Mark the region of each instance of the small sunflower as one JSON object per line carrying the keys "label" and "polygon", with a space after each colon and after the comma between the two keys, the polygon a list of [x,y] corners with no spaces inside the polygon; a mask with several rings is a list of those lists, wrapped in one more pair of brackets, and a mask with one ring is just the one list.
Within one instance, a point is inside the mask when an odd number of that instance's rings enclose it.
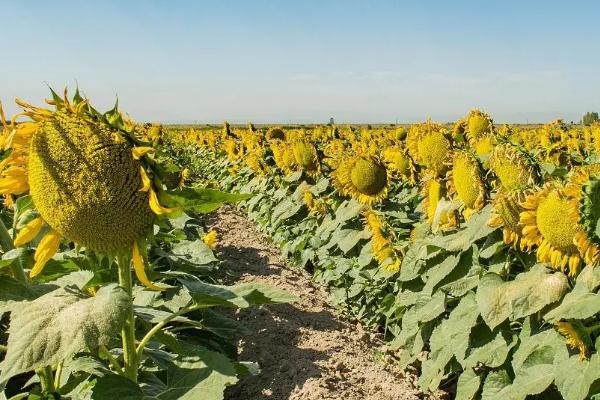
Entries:
{"label": "small sunflower", "polygon": [[454,154],[451,170],[449,172],[449,194],[454,194],[462,203],[461,207],[466,219],[474,213],[482,209],[485,204],[486,192],[481,167],[476,159],[470,153],[463,151],[459,151]]}
{"label": "small sunflower", "polygon": [[325,203],[322,199],[316,199],[310,189],[306,188],[303,193],[303,200],[308,209],[311,213],[325,215],[327,212],[327,207]]}
{"label": "small sunflower", "polygon": [[319,158],[315,147],[313,144],[303,140],[301,140],[293,144],[292,148],[296,163],[303,170],[310,175],[318,175],[320,171],[320,167]]}
{"label": "small sunflower", "polygon": [[266,135],[267,140],[271,141],[272,140],[285,140],[286,138],[285,132],[282,128],[278,127],[272,127],[267,130]]}
{"label": "small sunflower", "polygon": [[371,241],[374,257],[383,269],[387,272],[391,273],[396,272],[399,270],[402,258],[396,251],[384,232],[383,223],[379,217],[375,212],[369,210],[365,214],[365,220],[372,234]]}
{"label": "small sunflower", "polygon": [[380,202],[387,197],[389,186],[388,173],[386,167],[375,157],[352,156],[341,161],[337,169],[332,173],[334,185],[339,192],[344,195],[349,195],[361,203],[371,205]]}
{"label": "small sunflower", "polygon": [[591,338],[585,326],[579,321],[573,320],[571,321],[561,321],[556,323],[555,328],[561,335],[565,337],[568,346],[579,351],[579,356],[582,361],[589,358],[593,346]]}
{"label": "small sunflower", "polygon": [[537,253],[538,261],[550,263],[554,268],[566,271],[572,276],[577,275],[582,261],[576,242],[584,228],[579,223],[577,201],[565,193],[564,188],[551,183],[547,184],[528,195],[522,205],[524,210],[520,215],[520,222],[523,227],[523,237],[530,243],[538,246]]}
{"label": "small sunflower", "polygon": [[496,228],[502,227],[503,231],[503,240],[505,244],[520,248],[522,250],[529,249],[532,245],[522,235],[522,226],[520,222],[520,215],[523,210],[521,203],[526,199],[526,192],[513,191],[511,192],[498,192],[492,202],[492,216],[488,222],[489,226]]}
{"label": "small sunflower", "polygon": [[523,149],[509,143],[504,143],[496,146],[490,160],[490,168],[498,178],[500,184],[500,188],[504,191],[524,190],[525,189],[539,183],[541,179],[540,176],[539,168],[528,153]]}
{"label": "small sunflower", "polygon": [[210,230],[202,239],[205,244],[211,249],[213,250],[215,249],[218,242],[218,235],[216,231],[214,230]]}
{"label": "small sunflower", "polygon": [[488,114],[476,109],[471,111],[466,118],[466,134],[469,141],[472,144],[476,143],[480,139],[493,133],[493,122],[491,118]]}
{"label": "small sunflower", "polygon": [[409,153],[416,162],[430,171],[436,176],[441,176],[447,169],[448,164],[451,159],[452,145],[443,126],[429,121],[423,124],[413,125],[410,129],[407,136],[407,144]]}
{"label": "small sunflower", "polygon": [[276,140],[271,143],[271,149],[273,153],[273,157],[278,168],[282,170],[285,174],[289,174],[293,172],[297,169],[297,165],[293,150],[292,148],[283,141]]}
{"label": "small sunflower", "polygon": [[399,146],[395,145],[386,148],[383,152],[383,159],[390,172],[397,174],[405,182],[412,184],[414,184],[416,180],[416,168],[411,158],[406,150]]}
{"label": "small sunflower", "polygon": [[428,224],[432,227],[436,226],[443,230],[451,229],[457,226],[458,222],[455,211],[454,209],[446,208],[442,207],[446,194],[445,185],[443,181],[433,178],[429,178],[423,182],[422,190],[423,202],[423,206]]}

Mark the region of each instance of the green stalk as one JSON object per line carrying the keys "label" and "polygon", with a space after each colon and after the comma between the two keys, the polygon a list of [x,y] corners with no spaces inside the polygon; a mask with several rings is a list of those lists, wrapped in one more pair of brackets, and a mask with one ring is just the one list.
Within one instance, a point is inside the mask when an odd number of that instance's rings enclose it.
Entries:
{"label": "green stalk", "polygon": [[36,371],[40,379],[40,381],[42,392],[48,393],[52,393],[55,391],[53,378],[52,367],[48,366],[37,370]]}
{"label": "green stalk", "polygon": [[132,380],[133,382],[137,382],[137,363],[135,339],[135,319],[133,311],[132,292],[132,278],[129,257],[121,255],[117,257],[117,261],[119,278],[119,285],[127,292],[130,297],[127,313],[127,318],[121,332],[123,347],[124,366],[125,376]]}
{"label": "green stalk", "polygon": [[113,367],[120,375],[124,375],[124,373],[123,369],[117,360],[104,345],[100,345],[99,348],[100,353],[104,355]]}
{"label": "green stalk", "polygon": [[61,384],[61,378],[63,367],[63,361],[61,361],[57,366],[57,368],[54,377],[54,386],[56,389],[60,388]]}
{"label": "green stalk", "polygon": [[146,345],[152,337],[171,321],[182,315],[196,310],[202,307],[199,305],[194,305],[182,308],[177,312],[170,315],[158,323],[150,330],[146,334],[142,339],[138,345],[136,352],[136,356],[138,360],[140,360]]}
{"label": "green stalk", "polygon": [[[0,218],[0,245],[5,253],[9,251],[14,249],[13,240],[8,231],[5,225]],[[11,269],[15,278],[16,279],[24,283],[28,282],[27,276],[24,271],[18,259],[11,264]]]}

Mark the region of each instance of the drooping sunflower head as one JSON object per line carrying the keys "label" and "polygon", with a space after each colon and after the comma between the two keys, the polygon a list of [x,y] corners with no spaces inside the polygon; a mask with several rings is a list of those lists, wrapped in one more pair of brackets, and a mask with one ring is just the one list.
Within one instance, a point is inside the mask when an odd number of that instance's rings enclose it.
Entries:
{"label": "drooping sunflower head", "polygon": [[571,321],[561,321],[556,323],[556,329],[566,340],[567,345],[571,348],[579,351],[579,356],[582,361],[589,358],[593,344],[592,340],[588,331],[581,321],[577,320],[573,320]]}
{"label": "drooping sunflower head", "polygon": [[141,163],[134,159],[131,146],[119,132],[104,122],[93,118],[82,110],[74,112],[66,108],[62,108],[40,121],[31,139],[28,164],[30,193],[36,208],[44,220],[56,231],[69,240],[95,251],[112,252],[130,247],[134,241],[148,233],[152,225],[154,215],[149,205],[148,194],[139,190],[142,185],[140,173]]}
{"label": "drooping sunflower head", "polygon": [[292,148],[296,163],[297,163],[300,168],[308,173],[314,175],[319,173],[320,167],[318,155],[316,149],[313,144],[303,140],[294,143]]}
{"label": "drooping sunflower head", "polygon": [[491,134],[487,134],[480,137],[473,141],[472,146],[475,153],[484,163],[487,168],[488,164],[488,160],[494,149],[497,141],[495,136]]}
{"label": "drooping sunflower head", "polygon": [[503,191],[523,190],[540,182],[540,175],[539,168],[527,151],[517,146],[507,143],[503,143],[496,146],[490,160],[490,167],[499,180],[500,186]]}
{"label": "drooping sunflower head", "polygon": [[466,131],[468,139],[472,144],[483,136],[492,134],[493,130],[493,121],[489,115],[479,110],[475,109],[468,114],[466,121]]}
{"label": "drooping sunflower head", "polygon": [[273,153],[273,157],[276,164],[278,168],[282,170],[284,174],[288,174],[296,170],[297,165],[293,150],[288,144],[280,140],[276,140],[271,143],[271,149]]}
{"label": "drooping sunflower head", "polygon": [[524,210],[520,215],[520,223],[523,227],[523,237],[530,243],[538,246],[537,255],[538,261],[550,263],[553,267],[567,272],[574,277],[579,271],[582,260],[577,243],[583,228],[579,222],[578,208],[577,201],[570,196],[566,194],[563,187],[549,183],[528,195],[522,205]]}
{"label": "drooping sunflower head", "polygon": [[388,173],[384,164],[375,157],[359,156],[352,156],[341,161],[338,167],[333,173],[334,181],[334,185],[343,195],[349,195],[364,204],[372,204],[377,203],[386,198],[389,187]]}
{"label": "drooping sunflower head", "polygon": [[446,133],[445,129],[440,125],[428,121],[423,124],[413,125],[409,131],[407,138],[407,144],[409,153],[414,160],[437,176],[441,176],[447,169],[448,163],[451,159],[452,144]]}
{"label": "drooping sunflower head", "polygon": [[526,192],[513,191],[511,192],[499,192],[493,200],[492,205],[492,215],[488,223],[490,226],[495,228],[502,227],[503,231],[503,239],[505,244],[526,249],[532,245],[522,237],[522,226],[520,222],[520,215],[523,210],[521,202],[525,200]]}
{"label": "drooping sunflower head", "polygon": [[279,140],[285,140],[285,132],[282,128],[278,127],[272,127],[270,128],[269,128],[266,134],[266,137],[268,141],[276,139]]}
{"label": "drooping sunflower head", "polygon": [[458,223],[455,210],[456,209],[444,206],[449,203],[446,199],[446,194],[447,194],[444,182],[438,179],[430,178],[423,182],[422,190],[423,202],[422,204],[426,219],[430,227],[445,230],[454,228]]}
{"label": "drooping sunflower head", "polygon": [[455,152],[451,169],[449,173],[450,177],[449,183],[450,189],[450,194],[453,194],[462,202],[463,212],[467,219],[473,213],[483,208],[485,203],[486,191],[481,168],[477,160],[470,153],[463,151]]}
{"label": "drooping sunflower head", "polygon": [[383,152],[383,159],[390,171],[399,175],[402,180],[409,183],[414,184],[415,182],[416,169],[412,160],[406,150],[399,146],[389,146]]}

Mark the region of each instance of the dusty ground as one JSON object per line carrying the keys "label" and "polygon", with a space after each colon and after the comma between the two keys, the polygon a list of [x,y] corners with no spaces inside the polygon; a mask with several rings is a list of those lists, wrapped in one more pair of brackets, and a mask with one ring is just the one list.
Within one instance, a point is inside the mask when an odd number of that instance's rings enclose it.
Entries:
{"label": "dusty ground", "polygon": [[227,391],[226,400],[330,400],[366,400],[419,399],[427,396],[413,386],[417,377],[394,370],[377,351],[383,344],[361,328],[338,319],[326,305],[326,293],[311,284],[310,276],[299,269],[286,266],[275,247],[268,243],[254,228],[252,224],[229,207],[224,207],[208,219],[208,224],[218,232],[220,238],[217,251],[236,282],[258,282],[280,287],[298,296],[300,300],[293,304],[267,306],[260,309],[245,310],[237,314],[237,318],[249,329],[249,334],[241,337],[238,344],[242,360],[259,362],[263,372],[257,377],[244,377],[241,383]]}

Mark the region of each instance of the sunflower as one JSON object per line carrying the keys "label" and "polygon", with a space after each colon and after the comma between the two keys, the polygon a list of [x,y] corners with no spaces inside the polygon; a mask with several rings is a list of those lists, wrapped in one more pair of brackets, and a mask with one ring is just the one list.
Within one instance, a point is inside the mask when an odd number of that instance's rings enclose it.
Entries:
{"label": "sunflower", "polygon": [[496,146],[492,154],[490,161],[490,168],[498,178],[501,190],[506,191],[522,190],[537,184],[541,181],[539,168],[527,151],[515,145],[508,143],[503,143]]}
{"label": "sunflower", "polygon": [[542,187],[530,193],[522,204],[524,210],[520,215],[520,223],[523,227],[523,237],[530,243],[538,246],[537,253],[538,261],[550,263],[554,268],[566,271],[572,276],[577,275],[582,261],[578,247],[577,240],[584,228],[579,224],[578,206],[577,201],[567,194],[562,186],[548,183]]}
{"label": "sunflower", "polygon": [[448,183],[450,195],[455,195],[462,203],[462,211],[465,218],[468,218],[474,213],[482,209],[485,204],[486,192],[481,167],[476,159],[472,155],[465,151],[457,151],[454,155],[452,166],[448,174],[449,178]]}
{"label": "sunflower", "polygon": [[372,235],[371,237],[371,241],[374,257],[383,269],[387,272],[391,273],[396,272],[399,270],[402,258],[395,250],[392,244],[387,238],[384,232],[383,223],[377,214],[370,210],[365,213],[365,221]]}
{"label": "sunflower", "polygon": [[[35,262],[29,274],[33,277],[40,273],[49,259],[57,252],[63,238],[89,250],[113,256],[131,251],[133,264],[140,281],[152,289],[160,289],[147,279],[143,266],[143,253],[138,246],[151,231],[156,216],[168,214],[174,211],[161,205],[158,198],[165,199],[155,161],[148,161],[153,148],[137,145],[134,133],[126,131],[121,115],[116,108],[103,115],[94,110],[77,92],[72,102],[68,100],[66,91],[63,99],[53,93],[53,100],[47,100],[56,110],[39,108],[17,100],[24,111],[8,122],[0,111],[3,128],[2,144],[11,154],[0,163],[0,192],[7,197],[29,194],[35,206],[36,217],[25,225],[14,238],[15,245],[24,246],[43,233],[34,255]],[[28,117],[29,121],[15,123],[18,117]]]}
{"label": "sunflower", "polygon": [[272,140],[285,140],[286,138],[285,132],[282,128],[278,127],[272,127],[267,130],[266,135],[267,140],[271,141]]}
{"label": "sunflower", "polygon": [[307,173],[314,176],[319,174],[320,170],[320,166],[319,159],[316,149],[313,144],[303,140],[293,143],[292,149],[295,160],[298,166]]}
{"label": "sunflower", "polygon": [[447,169],[448,164],[451,159],[452,144],[450,140],[447,136],[445,128],[440,125],[429,121],[423,124],[413,125],[409,131],[407,137],[407,144],[409,153],[416,162],[430,171],[436,176],[441,176]]}
{"label": "sunflower", "polygon": [[414,184],[416,180],[416,169],[414,163],[406,150],[397,145],[386,147],[382,154],[383,158],[389,171],[397,175],[405,182],[412,184]]}
{"label": "sunflower", "polygon": [[327,213],[327,207],[325,203],[322,199],[315,199],[313,194],[309,188],[305,188],[303,192],[303,200],[309,211],[309,212],[324,215]]}
{"label": "sunflower", "polygon": [[473,144],[479,140],[483,137],[493,134],[493,122],[491,118],[488,114],[476,109],[470,111],[466,119],[466,135],[469,142]]}
{"label": "sunflower", "polygon": [[338,167],[332,174],[334,187],[343,195],[349,195],[361,203],[370,205],[380,202],[387,197],[389,186],[388,172],[385,166],[376,157],[360,156],[350,156],[341,161]]}
{"label": "sunflower", "polygon": [[215,249],[218,242],[218,235],[216,231],[214,230],[210,230],[202,239],[205,244],[211,249],[213,250]]}
{"label": "sunflower", "polygon": [[273,153],[273,157],[276,164],[278,168],[282,170],[285,175],[289,174],[293,172],[297,169],[297,165],[294,153],[292,148],[284,142],[279,140],[274,140],[271,144],[271,149]]}
{"label": "sunflower", "polygon": [[600,236],[596,233],[598,224],[600,221],[600,181],[595,177],[590,177],[590,172],[597,169],[592,167],[588,170],[582,170],[577,174],[573,175],[565,190],[574,200],[577,205],[577,212],[578,220],[583,228],[581,232],[577,232],[576,243],[585,262],[589,264],[595,264],[600,256]]}
{"label": "sunflower", "polygon": [[451,229],[457,226],[458,222],[454,208],[445,207],[443,202],[446,195],[445,185],[443,181],[433,178],[429,178],[423,182],[422,188],[423,204],[422,202],[428,224],[432,227],[438,227],[443,230]]}
{"label": "sunflower", "polygon": [[522,226],[520,222],[520,214],[523,210],[521,203],[525,200],[527,193],[524,191],[514,191],[510,192],[498,192],[492,202],[492,215],[488,222],[489,226],[496,228],[502,227],[503,231],[503,240],[505,244],[520,248],[522,250],[529,249],[532,245],[522,235]]}
{"label": "sunflower", "polygon": [[570,321],[561,321],[556,323],[555,328],[561,335],[565,337],[568,346],[579,351],[579,356],[581,360],[588,359],[593,345],[589,332],[581,322],[576,320]]}
{"label": "sunflower", "polygon": [[243,157],[244,151],[242,143],[238,143],[235,139],[227,138],[223,143],[228,160],[233,163]]}

